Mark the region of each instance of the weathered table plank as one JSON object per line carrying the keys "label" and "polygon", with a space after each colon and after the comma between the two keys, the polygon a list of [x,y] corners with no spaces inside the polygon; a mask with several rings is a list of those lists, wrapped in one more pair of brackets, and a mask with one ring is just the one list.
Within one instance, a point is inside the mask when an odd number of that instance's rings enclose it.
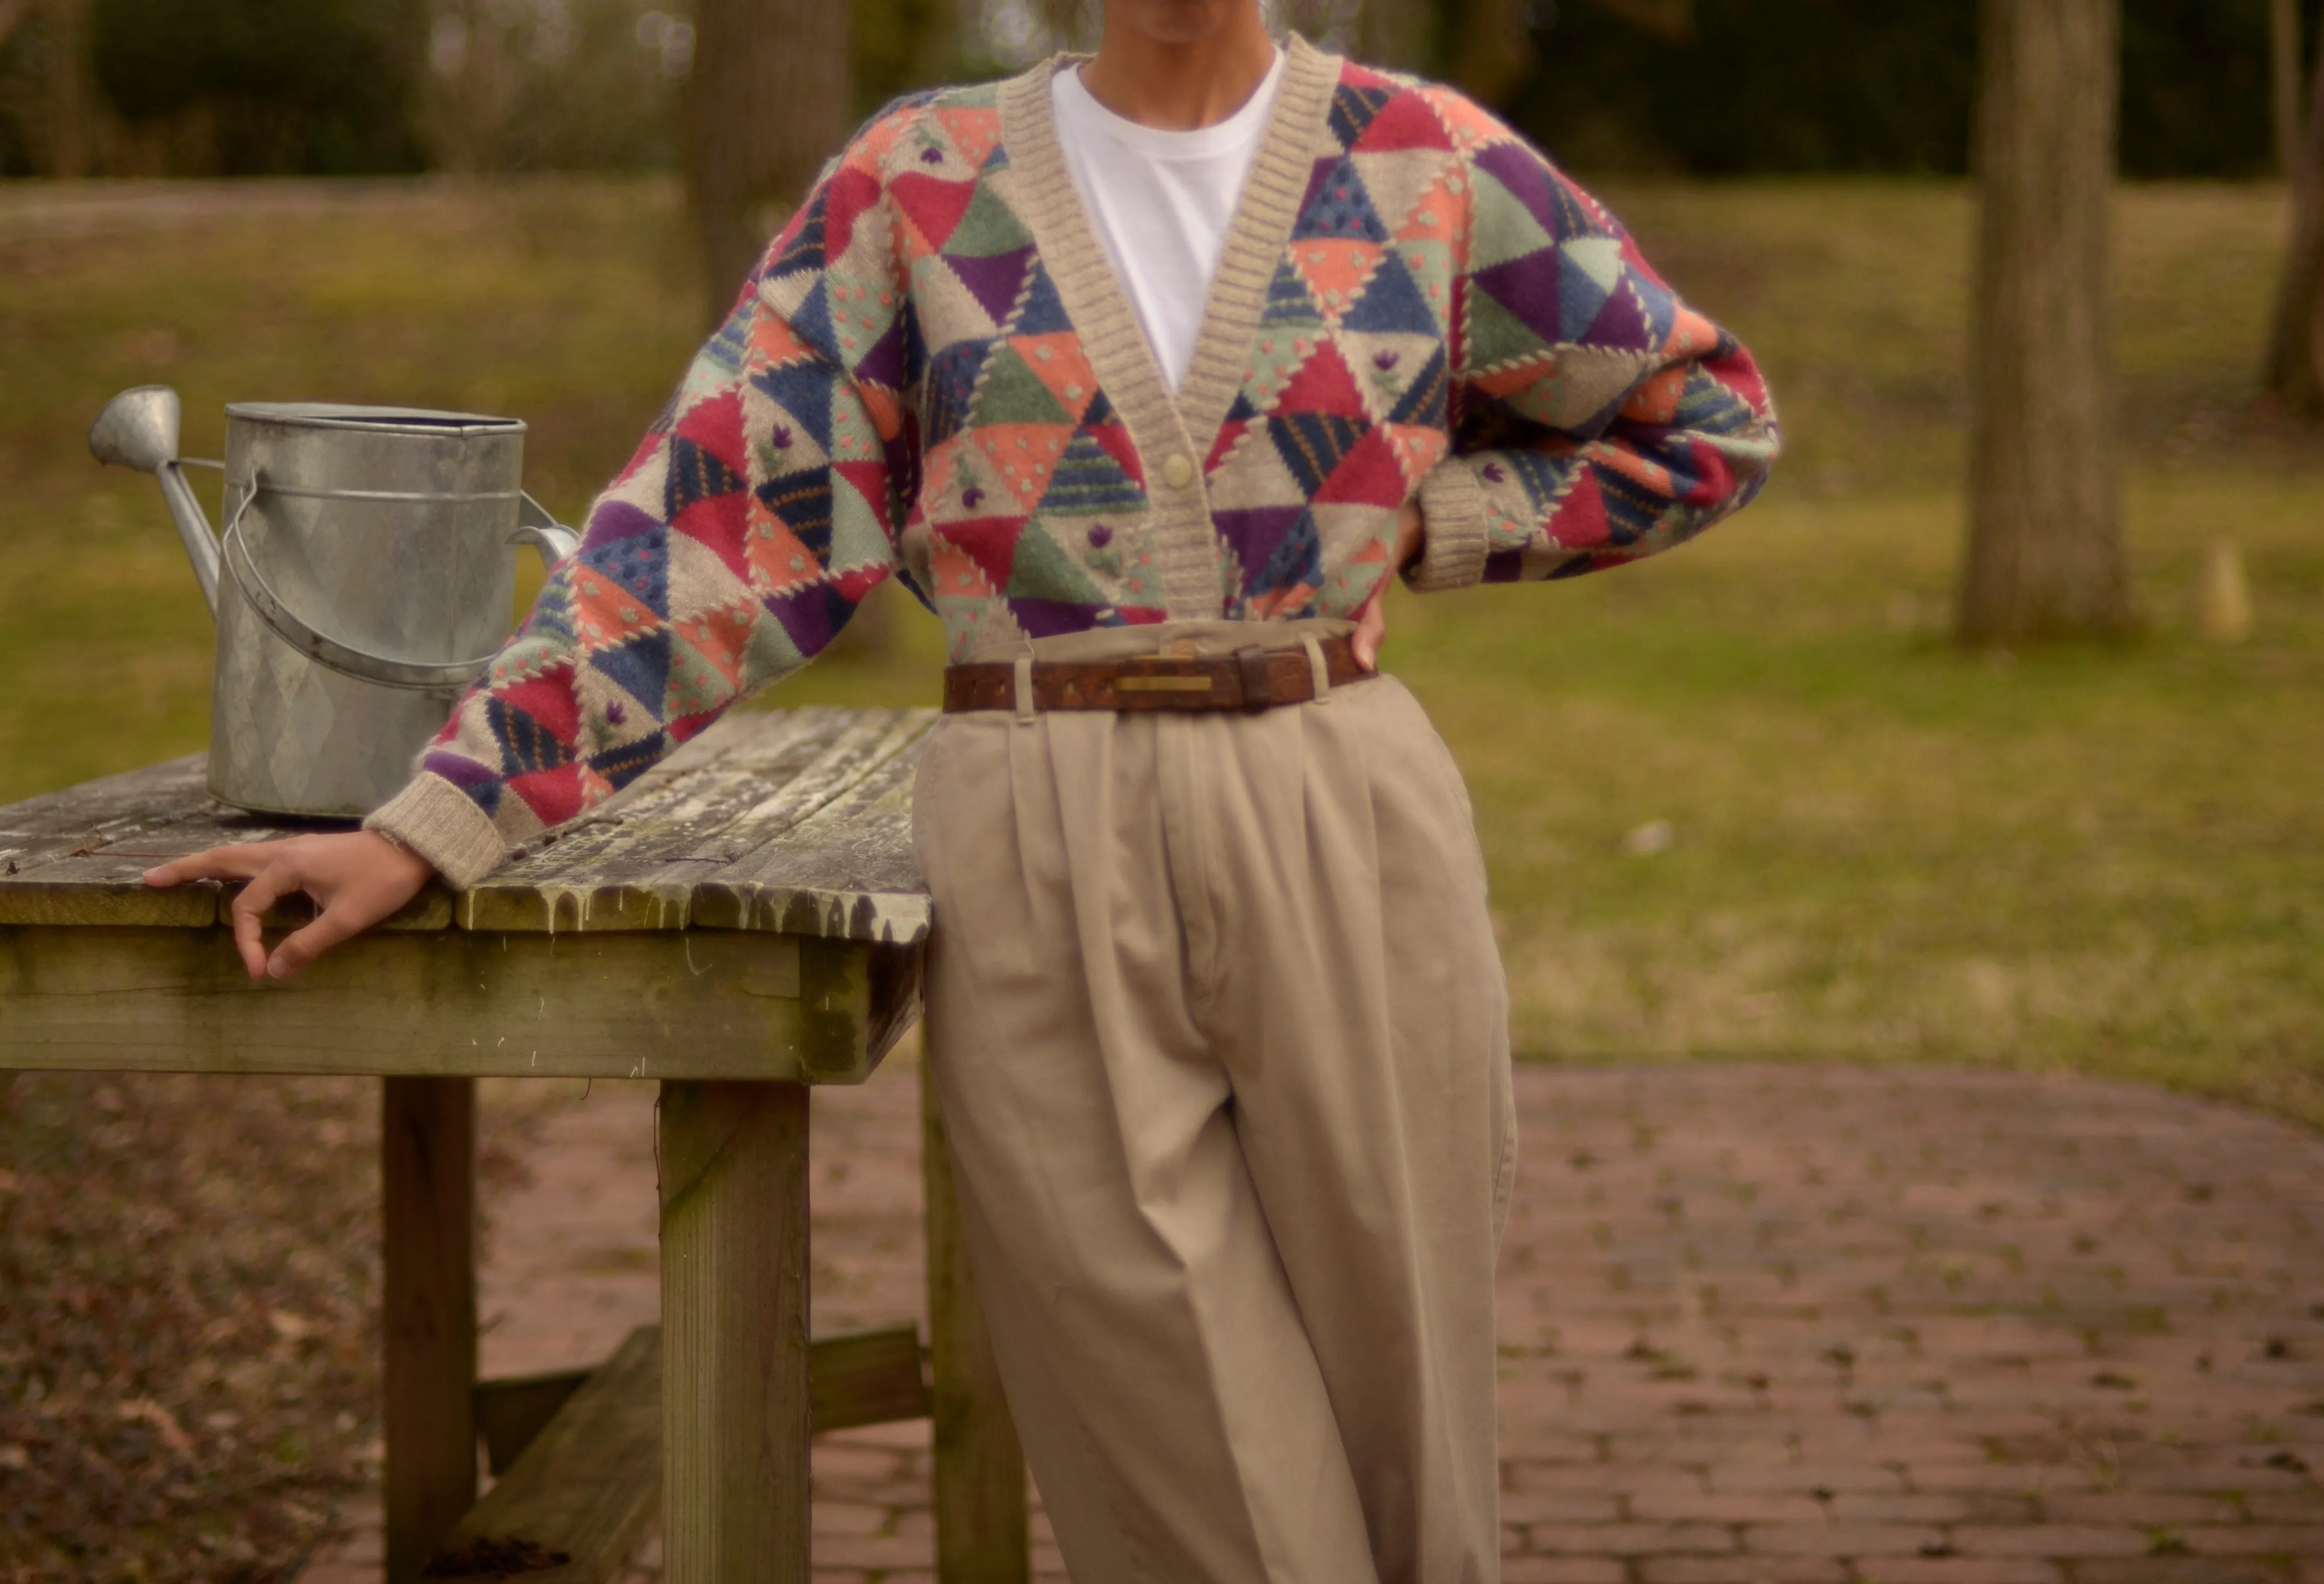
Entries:
{"label": "weathered table plank", "polygon": [[650,772],[623,797],[571,826],[544,849],[509,866],[463,897],[462,926],[480,929],[669,928],[692,923],[686,903],[709,875],[722,874],[765,846],[779,842],[882,764],[914,747],[929,725],[925,712],[808,710],[706,734],[706,753]]}
{"label": "weathered table plank", "polygon": [[822,942],[810,973],[798,938],[725,930],[666,935],[481,935],[455,931],[390,933],[326,955],[291,981],[251,983],[225,930],[0,927],[0,1068],[484,1076],[693,1077],[859,1082],[884,1052],[867,1027],[835,1030],[825,1009],[868,1009],[872,948]]}
{"label": "weathered table plank", "polygon": [[[433,888],[392,923],[401,929],[554,935],[733,929],[908,945],[926,938],[929,912],[911,851],[908,806],[912,775],[936,715],[929,711],[806,710],[732,714],[617,797],[456,899]],[[212,846],[272,839],[335,825],[290,822],[233,811],[207,798],[202,759],[197,755],[0,808],[0,926],[69,926],[203,929],[221,922],[228,893],[208,883],[154,892],[141,881],[148,867]]]}
{"label": "weathered table plank", "polygon": [[[861,1082],[918,1011],[921,952],[932,918],[909,840],[912,780],[936,718],[932,712],[807,710],[732,716],[592,815],[459,898],[432,888],[380,932],[330,953],[290,982],[249,982],[224,923],[233,892],[212,884],[151,891],[144,870],[205,848],[337,827],[241,814],[208,799],[203,760],[192,757],[0,808],[0,1074],[16,1067],[385,1074],[392,1287],[388,1376],[414,1398],[389,1424],[393,1567],[403,1572],[462,1499],[474,1469],[447,1447],[474,1445],[464,1288],[456,1271],[470,1214],[447,1165],[469,1147],[457,1101],[475,1075],[632,1076],[666,1080],[659,1122],[668,1362],[659,1438],[672,1584],[806,1578],[807,1423],[891,1416],[924,1402],[911,1338],[855,1339],[844,1404],[814,1401],[807,1333],[806,1083]],[[1023,1579],[1028,1566],[1021,1462],[969,1303],[949,1192],[928,1205],[936,1265],[937,1504],[945,1581]],[[547,1479],[540,1496],[569,1515],[618,1517],[570,1547],[586,1573],[621,1551],[653,1485],[636,1349],[626,1349],[585,1441],[604,1434],[623,1511],[584,1515]],[[497,1520],[489,1499],[460,1531],[473,1539]],[[935,1179],[945,1183],[941,1130],[930,1120]],[[269,916],[274,928],[301,921],[295,903]]]}
{"label": "weathered table plank", "polygon": [[[659,1506],[661,1480],[660,1345],[659,1327],[634,1330],[610,1360],[586,1380],[486,1496],[462,1518],[446,1543],[445,1574],[456,1577],[464,1562],[471,1578],[521,1576],[539,1584],[600,1584],[621,1570]],[[508,1562],[504,1570],[489,1566],[495,1559]]]}

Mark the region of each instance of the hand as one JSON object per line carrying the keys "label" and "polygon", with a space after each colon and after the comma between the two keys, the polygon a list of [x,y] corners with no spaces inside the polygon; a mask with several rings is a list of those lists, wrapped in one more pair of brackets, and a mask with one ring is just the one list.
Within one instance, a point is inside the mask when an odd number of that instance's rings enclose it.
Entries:
{"label": "hand", "polygon": [[[329,949],[392,915],[419,894],[435,872],[427,861],[372,832],[353,832],[215,848],[151,869],[143,876],[149,886],[164,889],[197,879],[246,882],[230,908],[236,946],[252,979],[289,978]],[[263,946],[262,918],[266,910],[282,897],[302,891],[318,904],[318,917],[282,941],[270,958]]]}
{"label": "hand", "polygon": [[[1386,632],[1385,603],[1388,579],[1383,579],[1360,613],[1351,642],[1356,659],[1367,671],[1376,671],[1378,655]],[[1392,568],[1399,573],[1420,555],[1425,546],[1425,521],[1420,505],[1415,501],[1406,502],[1399,511],[1392,555]]]}

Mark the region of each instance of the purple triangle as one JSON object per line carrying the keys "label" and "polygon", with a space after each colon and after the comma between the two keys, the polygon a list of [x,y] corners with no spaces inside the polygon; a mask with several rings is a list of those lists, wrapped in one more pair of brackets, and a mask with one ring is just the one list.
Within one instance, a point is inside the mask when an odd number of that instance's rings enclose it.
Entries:
{"label": "purple triangle", "polygon": [[1553,235],[1559,235],[1555,222],[1564,207],[1554,179],[1540,159],[1521,144],[1513,141],[1495,144],[1476,153],[1474,163],[1495,178]]}
{"label": "purple triangle", "polygon": [[856,364],[853,372],[856,378],[891,390],[900,390],[905,383],[905,338],[903,319],[899,317],[890,325],[887,330]]}
{"label": "purple triangle", "polygon": [[830,583],[821,581],[794,585],[762,599],[762,607],[775,617],[801,656],[811,658],[826,647],[852,614],[853,607]]}
{"label": "purple triangle", "polygon": [[1655,331],[1642,309],[1636,291],[1626,285],[1617,286],[1582,338],[1588,345],[1634,351],[1653,351],[1658,342]]}
{"label": "purple triangle", "polygon": [[1247,582],[1267,565],[1278,546],[1293,530],[1305,508],[1295,506],[1213,511],[1212,519],[1219,536],[1234,549]]}
{"label": "purple triangle", "polygon": [[1006,602],[1013,617],[1028,636],[1035,638],[1089,631],[1101,626],[1100,614],[1109,607],[1089,603],[1028,598],[1010,598]]}
{"label": "purple triangle", "polygon": [[1005,323],[1014,304],[1035,251],[1030,245],[1005,253],[982,257],[944,255],[945,262],[997,325]]}
{"label": "purple triangle", "polygon": [[1555,248],[1545,248],[1475,272],[1471,281],[1550,345],[1562,341],[1559,309],[1561,301],[1560,255]]}

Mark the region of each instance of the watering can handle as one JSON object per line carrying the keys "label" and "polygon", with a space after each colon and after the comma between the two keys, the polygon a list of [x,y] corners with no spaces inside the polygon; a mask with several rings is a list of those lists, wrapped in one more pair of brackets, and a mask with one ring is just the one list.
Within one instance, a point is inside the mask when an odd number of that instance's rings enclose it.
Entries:
{"label": "watering can handle", "polygon": [[[324,666],[356,680],[414,691],[458,693],[481,676],[499,650],[469,660],[443,663],[410,662],[378,656],[328,637],[300,619],[270,587],[250,556],[241,531],[243,518],[265,482],[254,474],[220,538],[221,564],[262,622],[281,640]],[[553,567],[578,541],[570,530],[558,525],[527,494],[522,501],[543,520],[521,526],[507,542],[530,542],[540,549],[547,565]]]}
{"label": "watering can handle", "polygon": [[520,491],[520,525],[506,542],[531,544],[540,554],[545,568],[551,569],[578,550],[582,536],[560,523],[529,493]]}

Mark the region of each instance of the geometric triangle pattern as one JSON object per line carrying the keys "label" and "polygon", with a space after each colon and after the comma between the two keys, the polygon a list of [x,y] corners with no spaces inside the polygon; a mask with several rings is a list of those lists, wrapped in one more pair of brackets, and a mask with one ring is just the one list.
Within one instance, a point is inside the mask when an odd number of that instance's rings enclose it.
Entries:
{"label": "geometric triangle pattern", "polygon": [[1427,521],[1416,586],[1575,576],[1676,545],[1752,498],[1777,448],[1772,405],[1750,355],[1674,294],[1608,211],[1504,124],[1455,91],[1297,49],[1315,119],[1270,124],[1263,221],[1237,232],[1285,237],[1280,254],[1241,260],[1247,291],[1209,329],[1241,364],[1216,430],[1190,436],[1216,582],[1164,581],[1162,565],[1186,566],[1185,539],[1163,545],[1157,474],[1185,490],[1186,457],[1143,451],[1125,413],[1154,403],[1102,380],[1042,243],[1070,219],[1036,205],[1075,202],[1060,160],[1038,171],[1001,137],[1001,84],[910,95],[877,115],[829,166],[779,233],[632,458],[590,510],[581,549],[555,568],[528,618],[421,761],[485,811],[509,843],[527,841],[629,783],[741,697],[808,662],[880,581],[895,573],[944,621],[954,658],[991,643],[1186,617],[1266,620],[1359,615],[1387,579],[1399,509],[1416,499]]}

